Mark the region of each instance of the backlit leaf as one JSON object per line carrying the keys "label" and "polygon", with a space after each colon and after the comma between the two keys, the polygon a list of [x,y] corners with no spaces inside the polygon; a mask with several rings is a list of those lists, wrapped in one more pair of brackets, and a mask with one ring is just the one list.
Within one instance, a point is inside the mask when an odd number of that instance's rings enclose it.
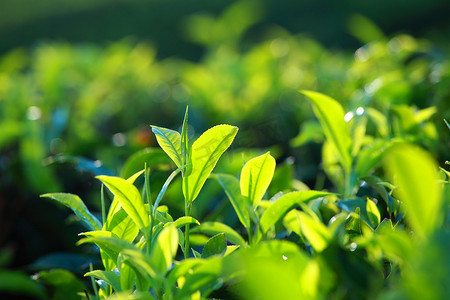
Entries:
{"label": "backlit leaf", "polygon": [[149,215],[144,205],[144,203],[140,194],[136,187],[131,183],[124,179],[117,177],[107,176],[104,175],[95,177],[104,183],[118,199],[120,203],[123,208],[133,220],[139,228],[141,230],[145,233],[148,228],[149,224]]}
{"label": "backlit leaf", "polygon": [[269,229],[272,226],[282,219],[287,212],[296,206],[300,204],[317,198],[326,196],[331,195],[330,193],[317,191],[299,191],[297,192],[293,192],[286,194],[281,197],[270,206],[266,209],[261,218],[260,223],[263,233],[266,233]]}
{"label": "backlit leaf", "polygon": [[443,200],[441,188],[438,183],[437,165],[433,159],[427,152],[416,146],[408,144],[399,144],[391,149],[385,158],[385,168],[388,172],[394,183],[399,188],[394,191],[399,200],[403,201],[406,205],[407,216],[406,217],[414,231],[421,237],[426,237],[435,229],[440,226],[443,217],[442,200]]}
{"label": "backlit leaf", "polygon": [[332,236],[328,229],[324,224],[308,215],[302,212],[299,212],[299,220],[301,229],[303,234],[310,243],[313,248],[318,252],[323,251],[327,246],[332,237]]}
{"label": "backlit leaf", "polygon": [[136,247],[131,243],[124,240],[118,238],[110,232],[106,231],[93,231],[84,233],[81,234],[87,237],[78,241],[77,245],[88,243],[94,243],[103,251],[110,257],[113,262],[116,262],[118,257],[119,253],[125,249],[136,249]]}
{"label": "backlit leaf", "polygon": [[380,213],[377,206],[374,201],[373,201],[368,198],[367,199],[366,209],[369,221],[373,228],[377,227],[380,222],[381,218]]}
{"label": "backlit leaf", "polygon": [[203,248],[202,256],[200,257],[204,258],[207,258],[214,255],[219,255],[224,254],[227,249],[225,234],[224,233],[220,233],[210,238]]}
{"label": "backlit leaf", "polygon": [[183,193],[188,202],[191,202],[195,200],[203,185],[215,166],[220,157],[231,144],[239,128],[228,125],[216,125],[205,132],[192,144],[192,155],[190,163],[185,172],[185,180],[183,180]]}
{"label": "backlit leaf", "polygon": [[225,233],[225,236],[227,240],[236,245],[244,246],[245,245],[245,241],[240,234],[238,234],[235,230],[228,226],[222,223],[216,222],[204,222],[200,224],[202,225],[197,226],[192,229],[191,230],[192,233],[200,233],[198,232],[204,233],[210,235],[215,235],[219,233]]}
{"label": "backlit leaf", "polygon": [[82,220],[88,225],[90,229],[94,231],[99,230],[103,227],[100,222],[95,216],[93,216],[90,212],[81,199],[76,195],[65,193],[51,193],[45,194],[40,196],[50,198],[68,207]]}
{"label": "backlit leaf", "polygon": [[180,134],[176,131],[169,129],[155,126],[151,126],[152,130],[155,135],[160,146],[169,157],[173,160],[177,167],[180,167],[182,164],[183,158],[182,160],[181,145],[181,138]]}
{"label": "backlit leaf", "polygon": [[160,273],[164,275],[168,271],[172,264],[178,248],[178,232],[176,226],[171,224],[163,229],[162,230],[157,237],[156,242],[153,246],[151,260],[154,266]]}
{"label": "backlit leaf", "polygon": [[216,179],[223,188],[231,203],[240,221],[244,225],[245,229],[250,227],[250,218],[247,209],[247,204],[245,199],[241,193],[239,180],[235,177],[231,175],[225,174],[213,174],[209,177]]}
{"label": "backlit leaf", "polygon": [[325,95],[312,91],[307,91],[303,90],[302,93],[309,98],[313,105],[313,110],[320,122],[324,131],[324,133],[327,139],[331,144],[334,150],[338,152],[340,159],[340,161],[345,170],[350,170],[352,161],[350,154],[350,149],[351,141],[347,126],[344,120],[344,111],[341,105],[335,100]]}
{"label": "backlit leaf", "polygon": [[122,290],[120,284],[120,278],[117,274],[112,271],[111,271],[94,270],[85,274],[84,276],[90,276],[95,277],[104,281],[111,285],[114,290],[114,291],[119,292]]}
{"label": "backlit leaf", "polygon": [[272,179],[275,169],[276,162],[274,158],[270,154],[270,152],[268,152],[252,159],[247,162],[242,169],[240,179],[240,186],[241,192],[244,197],[248,197],[249,200],[252,205],[255,206],[260,202],[270,183]]}

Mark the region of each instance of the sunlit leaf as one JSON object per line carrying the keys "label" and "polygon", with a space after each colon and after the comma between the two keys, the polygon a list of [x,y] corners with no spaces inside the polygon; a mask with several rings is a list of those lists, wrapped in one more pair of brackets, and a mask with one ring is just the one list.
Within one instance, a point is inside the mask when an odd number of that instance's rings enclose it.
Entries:
{"label": "sunlit leaf", "polygon": [[381,218],[380,213],[377,206],[374,201],[373,201],[368,198],[367,197],[367,202],[366,209],[369,221],[373,228],[377,227],[380,222]]}
{"label": "sunlit leaf", "polygon": [[94,243],[103,251],[108,255],[113,262],[116,262],[118,257],[119,253],[125,249],[136,249],[136,247],[131,243],[124,240],[118,238],[110,232],[106,231],[93,231],[84,233],[81,234],[87,237],[78,241],[77,245],[88,243]]}
{"label": "sunlit leaf", "polygon": [[208,240],[203,249],[201,257],[203,258],[207,258],[214,255],[219,255],[224,254],[227,249],[225,234],[224,233],[220,233],[216,235],[215,235]]}
{"label": "sunlit leaf", "polygon": [[185,217],[181,217],[174,221],[173,223],[169,222],[164,225],[164,227],[170,226],[170,224],[173,224],[177,227],[175,228],[180,228],[186,225],[187,224],[195,224],[200,225],[200,222],[196,219],[192,217],[184,216]]}
{"label": "sunlit leaf", "polygon": [[247,209],[247,204],[245,199],[241,193],[239,180],[235,177],[231,175],[225,174],[213,174],[209,177],[216,179],[222,187],[228,197],[240,221],[244,225],[245,229],[250,227],[250,218]]}
{"label": "sunlit leaf", "polygon": [[297,192],[293,192],[286,194],[281,197],[270,206],[266,210],[263,214],[260,221],[261,228],[264,234],[269,230],[269,228],[282,219],[287,212],[293,208],[301,203],[309,201],[317,198],[326,196],[331,195],[330,193],[317,191],[301,191]]}
{"label": "sunlit leaf", "polygon": [[323,128],[325,136],[335,150],[339,153],[340,161],[345,170],[350,170],[352,160],[350,156],[350,149],[351,141],[348,130],[347,125],[344,120],[344,111],[341,105],[335,100],[325,95],[312,91],[300,91],[309,98],[313,105],[313,109]]}
{"label": "sunlit leaf", "polygon": [[145,207],[141,196],[139,192],[135,186],[126,180],[118,177],[107,176],[101,175],[103,176],[97,176],[96,178],[100,179],[111,191],[118,199],[120,203],[123,208],[133,220],[139,228],[141,230],[145,233],[149,226],[149,220],[150,218],[148,212]]}
{"label": "sunlit leaf", "polygon": [[82,220],[88,225],[90,229],[94,231],[101,230],[102,226],[100,221],[94,216],[90,212],[81,199],[76,195],[65,193],[51,193],[45,194],[40,196],[50,198],[68,207]]}
{"label": "sunlit leaf", "polygon": [[178,232],[176,226],[171,224],[163,229],[159,234],[156,240],[156,244],[153,245],[151,260],[152,264],[160,273],[164,275],[171,266],[172,264],[178,248]]}
{"label": "sunlit leaf", "polygon": [[160,146],[179,168],[182,164],[183,158],[182,160],[181,145],[181,137],[178,132],[173,130],[155,126],[151,126],[152,130],[155,135]]}
{"label": "sunlit leaf", "polygon": [[272,179],[275,169],[276,162],[274,158],[270,154],[270,152],[268,152],[252,159],[247,162],[242,169],[240,179],[240,186],[241,192],[243,196],[248,198],[250,203],[255,206],[260,202],[266,191]]}
{"label": "sunlit leaf", "polygon": [[225,233],[225,236],[227,240],[236,245],[244,246],[245,245],[245,241],[240,234],[238,234],[235,230],[228,226],[222,223],[216,222],[204,222],[190,230],[193,233],[200,233],[198,232],[204,233],[210,235],[215,235],[219,233]]}
{"label": "sunlit leaf", "polygon": [[394,183],[398,188],[395,192],[400,200],[406,204],[407,217],[406,217],[414,231],[423,238],[427,236],[441,224],[443,215],[442,202],[442,191],[439,185],[437,172],[438,168],[434,160],[427,152],[416,146],[408,144],[399,144],[389,151],[385,159],[385,168],[388,172]]}
{"label": "sunlit leaf", "polygon": [[[107,224],[109,219],[111,218],[113,214],[117,212],[121,207],[121,205],[119,200],[115,195],[110,206],[107,217],[107,220],[105,224]],[[132,184],[133,184],[138,177],[146,171],[143,169],[134,174],[128,178],[127,179],[128,182]]]}
{"label": "sunlit leaf", "polygon": [[110,285],[111,285],[114,290],[114,291],[118,292],[122,291],[120,283],[120,278],[117,274],[112,271],[111,271],[94,270],[87,273],[83,276],[92,276],[105,281],[106,282]]}
{"label": "sunlit leaf", "polygon": [[105,230],[110,231],[114,234],[121,239],[131,242],[133,242],[139,231],[139,229],[131,218],[126,212],[125,210],[121,209],[110,218],[108,220],[105,227]]}
{"label": "sunlit leaf", "polygon": [[318,252],[323,251],[327,246],[332,237],[330,232],[324,224],[308,215],[302,212],[299,212],[299,220],[301,228],[303,234],[310,243],[313,248]]}
{"label": "sunlit leaf", "polygon": [[191,202],[195,200],[203,185],[215,166],[220,157],[231,144],[239,128],[228,125],[216,125],[205,132],[192,144],[192,151],[191,164],[187,166],[187,169],[185,173],[185,180],[183,180],[183,193],[188,202]]}

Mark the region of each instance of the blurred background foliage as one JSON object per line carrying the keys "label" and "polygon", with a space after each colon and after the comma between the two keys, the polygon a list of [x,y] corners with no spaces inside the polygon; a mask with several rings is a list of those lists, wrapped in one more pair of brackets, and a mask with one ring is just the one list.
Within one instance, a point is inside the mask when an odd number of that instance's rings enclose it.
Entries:
{"label": "blurred background foliage", "polygon": [[[450,119],[450,35],[449,2],[444,0],[422,1],[319,1],[167,1],[33,1],[2,1],[0,6],[0,196],[0,266],[30,271],[61,267],[81,274],[80,263],[94,260],[95,253],[84,253],[74,247],[81,225],[66,211],[39,197],[40,193],[63,191],[80,195],[94,211],[100,211],[98,174],[129,174],[152,156],[153,150],[142,150],[157,145],[148,125],[152,124],[178,130],[186,105],[190,110],[190,134],[194,136],[215,124],[226,123],[238,126],[240,131],[230,151],[221,161],[217,171],[237,174],[245,161],[268,147],[277,159],[276,188],[283,188],[283,179],[291,178],[312,188],[332,188],[333,180],[325,175],[321,161],[322,130],[313,115],[310,105],[297,91],[303,89],[319,91],[340,101],[348,116],[367,114],[372,118],[365,129],[369,135],[387,138],[400,137],[429,149],[441,165],[448,159],[449,133],[442,119]],[[231,226],[238,220],[216,183],[208,182],[193,213],[200,220],[219,219]],[[182,214],[182,203],[178,200],[179,183],[175,181],[166,198],[173,215]],[[153,176],[154,191],[158,190],[167,174],[167,168],[160,168]],[[122,169],[128,157],[138,151],[148,153],[128,160],[126,172]]]}

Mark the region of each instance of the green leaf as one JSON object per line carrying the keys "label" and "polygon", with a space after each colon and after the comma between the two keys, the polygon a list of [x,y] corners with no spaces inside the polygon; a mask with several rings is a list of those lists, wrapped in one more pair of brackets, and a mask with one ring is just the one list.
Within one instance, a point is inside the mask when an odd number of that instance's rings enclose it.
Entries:
{"label": "green leaf", "polygon": [[135,186],[131,183],[124,179],[117,177],[101,175],[96,177],[104,183],[118,199],[120,203],[123,208],[133,220],[142,232],[146,235],[149,225],[149,219],[150,217],[139,192]]}
{"label": "green leaf", "polygon": [[344,111],[341,105],[335,100],[325,95],[312,91],[306,91],[304,90],[300,92],[309,98],[313,105],[313,110],[320,122],[323,128],[325,136],[335,150],[339,155],[341,163],[345,170],[350,170],[352,164],[352,160],[350,154],[351,139],[348,130],[347,125],[344,120]]}
{"label": "green leaf", "polygon": [[236,245],[245,246],[245,241],[235,230],[228,226],[222,223],[216,222],[204,222],[190,230],[193,233],[204,233],[210,235],[215,235],[219,233],[225,233],[227,240]]}
{"label": "green leaf", "polygon": [[94,270],[85,274],[84,276],[90,276],[95,277],[104,281],[111,285],[115,292],[119,292],[122,291],[120,283],[120,278],[117,274],[112,271],[111,271]]}
{"label": "green leaf", "polygon": [[329,232],[327,227],[321,222],[302,212],[298,212],[299,220],[301,229],[303,234],[310,243],[313,248],[318,252],[323,251],[327,246],[332,237],[331,233]]}
{"label": "green leaf", "polygon": [[200,222],[196,219],[192,217],[185,216],[179,218],[175,221],[173,222],[169,222],[164,225],[164,227],[170,226],[170,224],[173,224],[177,227],[175,228],[180,228],[186,225],[187,224],[195,224],[200,225]]}
{"label": "green leaf", "polygon": [[76,294],[83,292],[85,286],[75,275],[70,272],[66,270],[60,269],[53,269],[55,270],[45,271],[41,272],[34,276],[38,282],[42,282],[47,286],[52,286],[48,289],[52,291],[52,299],[59,299],[78,300],[81,298]]}
{"label": "green leaf", "polygon": [[205,245],[203,249],[201,257],[203,258],[207,258],[214,255],[220,255],[224,254],[227,249],[227,245],[225,235],[224,233],[220,233],[216,235],[212,237],[211,237]]}
{"label": "green leaf", "polygon": [[151,258],[147,255],[138,250],[126,249],[121,252],[118,259],[123,263],[128,264],[141,278],[142,283],[144,286],[146,281],[149,285],[154,284],[154,280],[161,279],[162,274],[159,273],[151,260]]}
{"label": "green leaf", "polygon": [[181,149],[182,163],[183,165],[187,165],[189,160],[189,150],[188,127],[188,107],[187,105],[186,109],[182,127],[181,140]]}
{"label": "green leaf", "polygon": [[376,127],[377,130],[381,137],[387,137],[389,132],[389,128],[388,123],[386,116],[379,111],[373,108],[369,107],[365,109],[370,119],[371,120],[375,123]]}
{"label": "green leaf", "polygon": [[196,140],[192,146],[192,151],[190,165],[188,165],[183,183],[183,194],[188,203],[194,201],[208,177],[214,168],[221,155],[222,155],[231,144],[239,128],[228,125],[218,125],[211,128],[205,132]]}
{"label": "green leaf", "polygon": [[[114,198],[111,204],[108,213],[107,220],[106,224],[108,222],[108,218],[109,220],[115,212],[116,213],[121,207],[121,205],[119,200],[115,195]],[[127,180],[128,182],[132,184],[134,184],[135,180],[142,174],[146,171],[143,169],[130,176]]]}
{"label": "green leaf", "polygon": [[380,222],[381,218],[380,213],[375,202],[368,198],[365,200],[367,200],[366,209],[369,221],[373,228],[376,228]]}
{"label": "green leaf", "polygon": [[270,154],[270,152],[268,152],[252,159],[247,162],[242,169],[240,179],[240,186],[241,192],[244,197],[248,197],[249,201],[254,207],[260,202],[270,183],[272,179],[275,169],[276,162],[274,158]]}
{"label": "green leaf", "polygon": [[316,191],[300,191],[296,192],[293,192],[286,194],[281,197],[265,210],[261,218],[260,223],[263,234],[270,230],[268,229],[282,219],[287,212],[296,206],[300,205],[300,204],[320,197],[324,197],[332,194],[331,193]]}
{"label": "green leaf", "polygon": [[399,188],[394,191],[398,196],[397,198],[405,203],[407,213],[406,217],[409,223],[418,236],[424,238],[428,236],[437,228],[442,225],[443,211],[443,203],[442,190],[438,183],[439,178],[437,172],[438,168],[435,161],[427,152],[416,146],[407,143],[397,145],[391,149],[385,158],[385,168],[395,184]]}
{"label": "green leaf", "polygon": [[27,275],[21,272],[17,271],[4,270],[0,270],[0,293],[5,292],[17,295],[27,295],[41,299],[46,299],[45,294],[43,288],[39,284],[34,281]]}
{"label": "green leaf", "polygon": [[151,126],[152,130],[156,137],[157,141],[160,146],[173,161],[177,167],[181,166],[183,161],[182,157],[181,148],[181,137],[178,132],[173,130],[155,126]]}
{"label": "green leaf", "polygon": [[119,238],[125,240],[129,242],[133,242],[137,235],[139,231],[139,229],[131,218],[124,209],[121,209],[115,213],[112,217],[107,220],[105,228],[106,231],[109,231],[116,235]]}
{"label": "green leaf", "polygon": [[209,177],[217,180],[224,190],[230,201],[239,219],[243,226],[248,229],[251,225],[250,224],[250,218],[247,210],[247,206],[246,199],[242,195],[240,189],[240,185],[239,180],[235,177],[231,175],[225,174],[213,174]]}
{"label": "green leaf", "polygon": [[90,212],[81,199],[76,195],[65,193],[51,193],[45,194],[40,196],[50,198],[68,207],[82,220],[88,225],[90,229],[94,231],[101,230],[102,226],[100,221],[94,216]]}
{"label": "green leaf", "polygon": [[111,258],[113,262],[116,262],[118,257],[119,253],[125,249],[136,249],[136,247],[131,243],[124,240],[118,238],[110,232],[106,231],[94,231],[90,232],[83,233],[80,235],[85,235],[86,237],[77,242],[77,245],[88,243],[94,243]]}
{"label": "green leaf", "polygon": [[160,273],[164,275],[169,269],[172,265],[175,256],[178,248],[178,233],[177,229],[175,225],[172,224],[162,229],[156,240],[156,244],[153,245],[151,260],[152,264]]}

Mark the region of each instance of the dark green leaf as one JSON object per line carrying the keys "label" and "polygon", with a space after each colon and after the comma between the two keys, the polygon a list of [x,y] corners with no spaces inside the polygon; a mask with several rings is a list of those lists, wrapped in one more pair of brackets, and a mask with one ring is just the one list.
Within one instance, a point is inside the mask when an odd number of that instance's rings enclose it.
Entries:
{"label": "dark green leaf", "polygon": [[227,249],[225,234],[224,233],[220,233],[216,235],[212,237],[211,237],[205,245],[203,249],[201,257],[203,258],[207,258],[214,255],[220,255],[224,254]]}

